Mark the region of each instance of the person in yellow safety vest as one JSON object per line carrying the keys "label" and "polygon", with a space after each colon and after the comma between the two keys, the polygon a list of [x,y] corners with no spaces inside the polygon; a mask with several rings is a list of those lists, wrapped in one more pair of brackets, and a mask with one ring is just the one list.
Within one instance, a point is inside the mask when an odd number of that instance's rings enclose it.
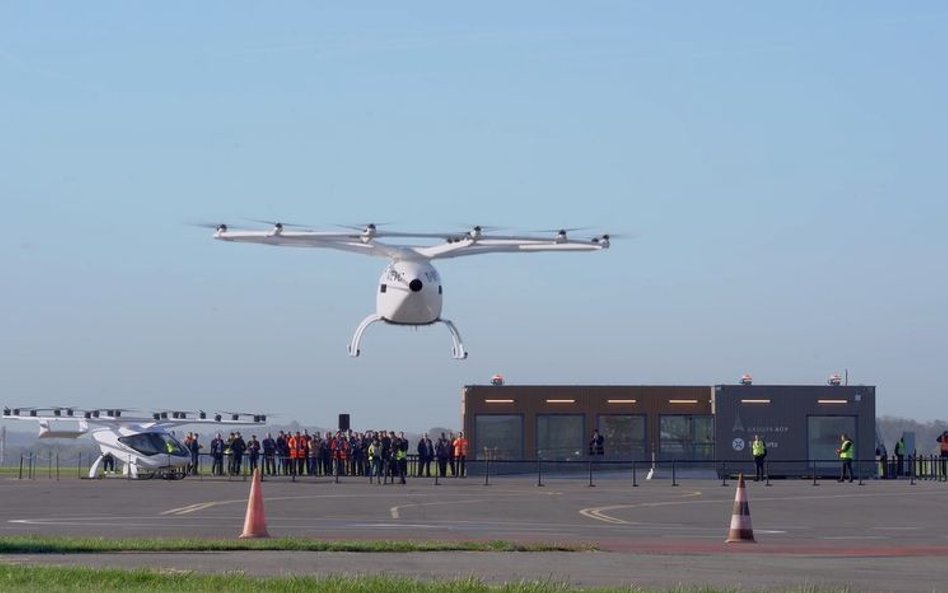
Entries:
{"label": "person in yellow safety vest", "polygon": [[398,446],[395,447],[394,456],[396,472],[400,479],[400,484],[406,484],[406,475],[405,468],[407,457],[407,442],[400,438],[398,440]]}
{"label": "person in yellow safety vest", "polygon": [[369,473],[370,483],[372,482],[372,478],[375,477],[378,484],[381,484],[382,477],[381,448],[379,440],[375,438],[368,448]]}
{"label": "person in yellow safety vest", "polygon": [[764,464],[767,453],[766,443],[757,435],[755,433],[754,438],[751,444],[751,451],[755,464],[756,473],[755,476],[755,481],[759,481],[764,479]]}
{"label": "person in yellow safety vest", "polygon": [[905,448],[904,435],[897,442],[894,448],[894,452],[897,459],[896,476],[900,476],[904,475],[904,466]]}
{"label": "person in yellow safety vest", "polygon": [[838,456],[842,463],[841,468],[841,475],[837,482],[844,482],[848,478],[848,482],[853,482],[853,470],[852,466],[854,451],[854,445],[852,440],[845,433],[841,435],[841,447],[836,451]]}

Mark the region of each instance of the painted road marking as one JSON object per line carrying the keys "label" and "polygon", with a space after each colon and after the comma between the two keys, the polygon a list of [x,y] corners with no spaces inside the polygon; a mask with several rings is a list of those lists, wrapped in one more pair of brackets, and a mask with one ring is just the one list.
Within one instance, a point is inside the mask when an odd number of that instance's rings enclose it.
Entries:
{"label": "painted road marking", "polygon": [[[390,514],[393,519],[400,519],[400,509],[413,507],[443,505],[480,503],[493,501],[497,498],[496,496],[489,499],[466,499],[442,500],[431,502],[412,503],[390,507]],[[527,491],[526,492],[514,491],[497,491],[506,496],[523,496],[524,494],[531,495],[553,496],[562,494],[561,492],[553,491],[540,493]]]}
{"label": "painted road marking", "polygon": [[[592,507],[579,510],[579,514],[588,518],[609,523],[630,525],[634,523],[611,516],[605,513],[605,511],[639,507],[646,507],[665,506],[673,504],[681,504],[683,501],[667,501],[663,502],[653,502],[613,505],[598,507]],[[697,497],[703,494],[699,491],[694,491],[679,496],[682,498],[688,498]],[[712,501],[701,501],[704,502],[714,502]]]}
{"label": "painted road marking", "polygon": [[162,512],[161,515],[183,515],[213,507],[222,504],[227,504],[229,501],[222,501],[218,502],[210,502],[198,503]]}
{"label": "painted road marking", "polygon": [[466,504],[489,502],[484,499],[458,499],[460,500],[448,501],[438,501],[426,503],[413,503],[402,505],[394,506],[390,508],[390,512],[392,519],[400,519],[400,509],[412,507],[442,505],[463,503]]}
{"label": "painted road marking", "polygon": [[440,529],[451,528],[447,525],[442,526],[438,525],[422,524],[411,524],[395,523],[393,524],[381,523],[375,524],[352,524],[351,527],[362,528],[412,528],[435,529]]}

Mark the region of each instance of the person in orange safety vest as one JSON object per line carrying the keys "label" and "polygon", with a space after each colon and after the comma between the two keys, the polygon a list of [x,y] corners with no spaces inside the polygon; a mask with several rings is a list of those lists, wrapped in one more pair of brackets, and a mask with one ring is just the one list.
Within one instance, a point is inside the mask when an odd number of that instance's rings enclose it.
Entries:
{"label": "person in orange safety vest", "polygon": [[464,432],[459,432],[458,437],[454,440],[453,445],[454,456],[458,474],[455,476],[466,477],[466,471],[465,464],[469,445],[468,441],[464,436]]}
{"label": "person in orange safety vest", "polygon": [[287,444],[289,451],[289,456],[290,458],[289,463],[290,475],[296,475],[298,452],[298,444],[301,439],[298,431],[296,435],[290,435],[287,440]]}

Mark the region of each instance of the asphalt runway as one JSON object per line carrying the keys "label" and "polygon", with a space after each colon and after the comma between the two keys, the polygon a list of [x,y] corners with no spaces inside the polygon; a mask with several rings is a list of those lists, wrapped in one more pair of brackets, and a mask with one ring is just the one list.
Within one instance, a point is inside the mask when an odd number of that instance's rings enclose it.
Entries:
{"label": "asphalt runway", "polygon": [[[848,587],[853,591],[948,591],[948,483],[869,480],[865,485],[821,481],[818,487],[805,480],[774,481],[770,487],[749,481],[746,488],[756,543],[725,544],[735,495],[735,482],[688,480],[675,487],[667,480],[633,483],[623,479],[601,479],[591,488],[585,480],[545,478],[545,487],[537,487],[535,478],[518,476],[497,478],[446,479],[436,487],[431,479],[410,479],[408,485],[370,485],[365,479],[263,482],[267,526],[272,536],[332,539],[465,540],[594,544],[601,551],[572,553],[452,553],[371,554],[333,553],[246,552],[228,553],[61,555],[53,556],[5,555],[4,562],[170,568],[217,572],[240,570],[254,575],[293,574],[396,574],[423,579],[473,576],[492,583],[528,580],[567,582],[582,586],[633,585],[667,588],[681,585],[726,587],[741,590],[783,590],[800,586]],[[236,538],[242,529],[250,483],[242,481],[29,480],[0,480],[0,533],[87,536]]]}

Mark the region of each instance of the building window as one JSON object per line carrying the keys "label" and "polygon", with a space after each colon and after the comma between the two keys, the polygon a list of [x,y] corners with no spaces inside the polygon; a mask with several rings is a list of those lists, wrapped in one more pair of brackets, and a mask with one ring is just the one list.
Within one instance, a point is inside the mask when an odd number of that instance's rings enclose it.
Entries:
{"label": "building window", "polygon": [[666,460],[708,461],[714,458],[714,440],[713,419],[712,415],[660,415],[659,459]]}
{"label": "building window", "polygon": [[586,445],[586,436],[584,432],[584,414],[539,414],[536,420],[537,424],[536,445],[538,459],[549,460],[561,460],[578,459],[583,457]]}
{"label": "building window", "polygon": [[523,458],[523,416],[519,414],[500,415],[488,414],[477,414],[475,418],[475,436],[474,447],[471,453],[474,458],[480,460],[485,459],[488,455],[491,460],[518,460]]}
{"label": "building window", "polygon": [[854,444],[858,445],[856,430],[857,421],[856,416],[807,416],[807,451],[808,459],[815,467],[838,469],[838,464],[836,451],[841,445],[841,435],[845,433],[853,439]]}
{"label": "building window", "polygon": [[604,414],[598,416],[598,428],[604,439],[605,454],[609,458],[641,461],[646,459],[647,446],[646,433],[646,415],[618,414]]}

